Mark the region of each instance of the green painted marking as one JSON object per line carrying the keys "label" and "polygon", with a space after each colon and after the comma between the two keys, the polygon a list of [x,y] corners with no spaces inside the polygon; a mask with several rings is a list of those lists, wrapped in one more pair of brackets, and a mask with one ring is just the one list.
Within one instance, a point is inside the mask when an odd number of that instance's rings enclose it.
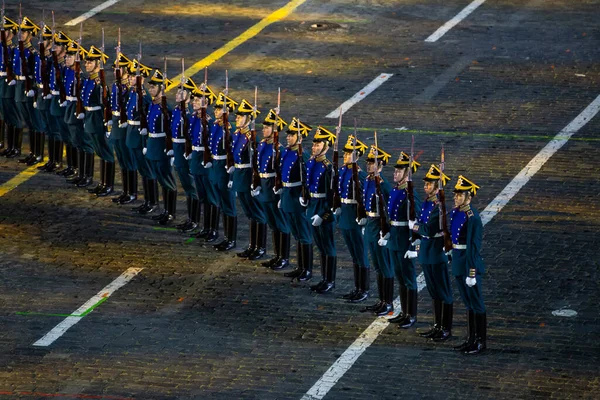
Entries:
{"label": "green painted marking", "polygon": [[161,231],[177,231],[177,229],[175,228],[167,228],[157,227],[153,227],[154,230]]}
{"label": "green painted marking", "polygon": [[108,299],[108,297],[104,297],[99,301],[95,304],[86,310],[81,314],[56,314],[50,313],[28,312],[15,312],[16,315],[20,315],[27,316],[31,315],[46,316],[69,317],[83,317],[87,315],[97,307]]}
{"label": "green painted marking", "polygon": [[185,240],[184,244],[188,244],[191,243],[196,240],[195,238],[191,237],[192,238],[187,238],[189,239]]}
{"label": "green painted marking", "polygon": [[92,311],[97,307],[108,299],[108,297],[103,297],[102,299],[85,311],[79,316],[83,317],[86,316],[88,314]]}

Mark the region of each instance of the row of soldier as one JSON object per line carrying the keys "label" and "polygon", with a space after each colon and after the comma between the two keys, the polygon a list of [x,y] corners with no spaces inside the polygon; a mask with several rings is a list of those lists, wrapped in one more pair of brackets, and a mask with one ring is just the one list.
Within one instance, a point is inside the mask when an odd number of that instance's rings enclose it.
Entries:
{"label": "row of soldier", "polygon": [[[319,125],[315,132],[310,153],[301,147],[312,128],[295,116],[288,125],[279,114],[279,105],[268,112],[262,123],[262,140],[256,137],[257,106],[245,100],[238,102],[229,97],[227,78],[224,91],[217,95],[205,82],[198,86],[191,78],[181,78],[174,108],[168,107],[165,92],[172,83],[166,76],[166,62],[162,71],[141,64],[141,50],[135,59],[128,59],[120,50],[120,39],[113,64],[115,81],[109,90],[104,78],[104,64],[109,60],[103,46],[86,49],[78,41],[24,16],[18,24],[3,15],[1,79],[3,132],[7,138],[2,155],[11,158],[19,155],[23,127],[30,131],[30,154],[20,161],[32,165],[42,161],[45,135],[48,139],[49,160],[38,169],[67,177],[66,181],[79,187],[92,186],[95,154],[100,158],[100,182],[88,191],[101,198],[112,194],[114,204],[130,204],[138,198],[138,173],[142,176],[144,201],[132,210],[141,214],[157,214],[151,218],[166,226],[174,220],[177,191],[174,169],[186,194],[188,219],[176,228],[213,245],[220,252],[236,248],[238,227],[237,198],[249,223],[249,245],[237,256],[255,261],[266,256],[267,226],[272,230],[273,258],[261,264],[276,271],[289,267],[291,235],[297,242],[297,268],[283,275],[304,283],[313,276],[313,243],[318,247],[321,281],[309,288],[318,293],[327,293],[335,288],[337,262],[335,227],[339,229],[352,258],[355,288],[342,297],[352,303],[360,303],[370,296],[370,258],[377,276],[378,302],[363,309],[381,316],[393,314],[394,280],[399,280],[401,312],[389,321],[407,330],[417,321],[416,259],[420,262],[433,303],[434,325],[420,335],[435,341],[446,341],[452,334],[453,300],[448,261],[467,309],[468,337],[457,349],[468,354],[477,354],[486,348],[486,313],[481,294],[481,275],[485,270],[481,255],[482,221],[470,202],[479,187],[465,176],[459,176],[454,191],[454,209],[446,214],[443,188],[450,178],[444,174],[444,163],[431,165],[424,178],[425,201],[421,202],[414,192],[412,176],[420,165],[411,154],[401,153],[394,167],[393,188],[380,174],[392,155],[378,147],[376,134],[366,160],[366,172],[357,163],[370,147],[351,134],[343,147],[343,166],[338,167],[338,140],[341,133],[341,115],[336,134]],[[121,170],[123,190],[119,196],[114,195],[115,155]],[[158,214],[158,185],[162,186],[163,212]],[[223,213],[224,239],[218,243],[220,214]],[[30,42],[39,34],[39,53]],[[333,163],[326,158],[329,148],[334,147]],[[287,144],[280,144],[279,133],[285,131]],[[19,46],[13,47],[11,38],[19,34]],[[66,149],[66,167],[62,168],[63,145]],[[231,112],[236,112],[235,125],[228,120]],[[209,117],[208,106],[213,106],[213,118]],[[82,59],[87,77],[81,74]]]}

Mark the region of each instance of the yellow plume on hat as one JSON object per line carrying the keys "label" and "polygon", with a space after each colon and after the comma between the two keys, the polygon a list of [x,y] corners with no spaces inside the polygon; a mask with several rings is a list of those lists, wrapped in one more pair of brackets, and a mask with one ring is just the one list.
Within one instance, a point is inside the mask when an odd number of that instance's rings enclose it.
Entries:
{"label": "yellow plume on hat", "polygon": [[377,158],[378,160],[383,162],[384,165],[388,165],[387,164],[392,155],[384,151],[380,148],[375,146],[376,145],[372,145],[369,152],[367,159],[368,162],[374,162],[375,160],[375,155],[377,152]]}
{"label": "yellow plume on hat", "polygon": [[444,185],[446,185],[451,179],[450,177],[442,173],[440,169],[437,165],[433,164],[432,164],[426,175],[423,179],[423,180],[432,182],[435,181],[439,181],[441,177],[442,183]]}
{"label": "yellow plume on hat", "polygon": [[462,175],[459,175],[457,182],[454,189],[454,192],[469,192],[474,196],[475,196],[477,191],[480,187],[473,182]]}
{"label": "yellow plume on hat", "polygon": [[277,130],[280,131],[288,124],[278,115],[274,109],[270,109],[269,112],[265,118],[262,125],[273,126],[277,123]]}
{"label": "yellow plume on hat", "polygon": [[[410,162],[410,156],[404,152],[401,152],[399,157],[396,163],[395,168],[407,168]],[[414,160],[413,159],[412,164],[413,173],[417,171],[420,166],[420,163],[419,163]]]}
{"label": "yellow plume on hat", "polygon": [[329,145],[333,145],[334,144],[336,139],[337,139],[335,134],[325,128],[321,126],[318,126],[313,139],[315,141],[324,141],[328,143]]}
{"label": "yellow plume on hat", "polygon": [[353,135],[349,135],[346,143],[343,149],[346,152],[353,152],[353,151],[357,153],[359,157],[365,154],[365,153],[368,149],[368,146],[364,143],[357,139],[356,140],[356,146],[354,143],[354,137]]}
{"label": "yellow plume on hat", "polygon": [[289,134],[295,134],[300,133],[303,137],[307,137],[312,129],[313,128],[309,126],[298,120],[297,117],[294,117],[288,127],[287,132]]}

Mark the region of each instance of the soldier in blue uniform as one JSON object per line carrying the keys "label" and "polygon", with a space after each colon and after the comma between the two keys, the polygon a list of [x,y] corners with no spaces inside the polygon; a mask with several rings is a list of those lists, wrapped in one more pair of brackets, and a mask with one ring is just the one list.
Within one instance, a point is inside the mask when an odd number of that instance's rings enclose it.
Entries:
{"label": "soldier in blue uniform", "polygon": [[454,207],[450,216],[450,228],[453,248],[451,252],[452,273],[455,278],[462,299],[467,310],[468,331],[465,342],[453,348],[466,354],[478,354],[486,349],[487,333],[487,323],[486,310],[483,300],[481,281],[481,277],[485,270],[485,265],[480,253],[482,245],[483,227],[482,221],[478,211],[471,206],[471,201],[479,188],[474,182],[461,175],[458,179],[454,189]]}
{"label": "soldier in blue uniform", "polygon": [[[128,148],[126,143],[127,129],[127,116],[122,116],[121,112],[126,112],[126,106],[129,94],[129,68],[131,67],[132,61],[122,53],[118,52],[118,58],[113,64],[113,68],[115,72],[115,81],[112,86],[110,94],[111,113],[112,117],[107,125],[109,144],[111,149],[113,149],[119,163],[123,185],[123,191],[121,195],[113,198],[112,201],[117,204],[129,204],[137,199],[137,165],[132,151]],[[116,81],[117,77],[117,73],[121,81]]]}
{"label": "soldier in blue uniform", "polygon": [[[190,172],[190,168],[188,160],[185,156],[185,138],[184,129],[190,129],[184,122],[189,120],[191,113],[190,98],[190,92],[197,89],[196,85],[191,78],[187,78],[183,83],[183,88],[179,88],[176,94],[176,104],[172,111],[170,132],[172,136],[173,149],[166,153],[168,156],[172,156],[173,165],[186,196],[187,215],[188,217],[185,221],[177,225],[176,228],[184,232],[190,232],[196,229],[198,225],[201,211],[197,188],[195,186],[194,180]],[[186,107],[182,110],[181,105],[182,101]]]}
{"label": "soldier in blue uniform", "polygon": [[[400,289],[401,313],[388,321],[392,323],[398,323],[400,328],[407,329],[414,325],[417,319],[417,310],[418,290],[416,278],[416,267],[415,263],[417,255],[416,246],[411,239],[412,234],[408,227],[409,213],[409,197],[408,188],[409,174],[415,173],[420,165],[417,161],[413,161],[409,172],[410,156],[402,151],[395,165],[394,176],[395,186],[390,193],[387,209],[390,222],[390,237],[386,244],[390,254],[390,261],[395,270],[395,275],[398,280]],[[414,206],[416,214],[420,213],[420,201],[414,193]]]}
{"label": "soldier in blue uniform", "polygon": [[[211,88],[203,83],[200,88],[195,89],[191,92],[193,112],[189,119],[189,135],[192,142],[192,153],[189,159],[189,170],[194,180],[199,205],[197,213],[200,213],[200,208],[203,204],[204,207],[203,228],[192,234],[192,237],[199,238],[207,238],[217,235],[219,216],[217,205],[209,201],[209,191],[213,189],[209,179],[209,170],[204,164],[206,155],[209,167],[213,164],[210,160],[210,150],[204,146],[203,137],[204,134],[208,135],[212,128],[213,121],[208,114],[207,109],[208,105],[212,105],[217,98]],[[202,118],[206,119],[205,123]],[[206,128],[206,132],[202,131]]]}
{"label": "soldier in blue uniform", "polygon": [[[68,126],[65,121],[65,115],[66,107],[61,106],[61,87],[64,87],[65,82],[64,78],[66,69],[65,60],[68,44],[72,41],[64,32],[60,31],[54,35],[54,46],[52,50],[56,55],[56,61],[52,56],[52,64],[48,66],[49,70],[50,100],[50,121],[49,119],[50,130],[58,134],[62,143],[64,143],[66,152],[66,167],[57,171],[57,175],[68,177],[78,177],[79,154],[71,137]],[[62,156],[62,149],[59,154]]]}
{"label": "soldier in blue uniform", "polygon": [[[369,279],[369,270],[368,255],[364,244],[362,232],[357,220],[358,216],[359,198],[362,199],[361,193],[367,175],[357,164],[359,159],[368,149],[367,145],[350,135],[343,149],[343,165],[339,170],[339,175],[337,186],[341,202],[341,207],[333,211],[337,218],[337,226],[351,255],[353,266],[355,289],[341,297],[351,302],[362,302],[368,297],[370,284]],[[354,168],[356,168],[356,182],[354,177],[355,173]]]}
{"label": "soldier in blue uniform", "polygon": [[9,85],[15,84],[15,100],[17,108],[29,131],[29,135],[30,153],[24,158],[18,161],[23,164],[32,165],[42,162],[45,137],[42,131],[45,128],[42,123],[39,113],[33,107],[35,92],[34,69],[35,57],[37,53],[31,42],[33,37],[39,32],[40,28],[27,17],[23,17],[20,26],[20,39],[23,43],[23,53],[22,55],[18,46],[14,48],[13,53],[12,63],[16,81],[9,82]]}
{"label": "soldier in blue uniform", "polygon": [[92,45],[85,58],[85,67],[88,77],[83,82],[80,96],[82,100],[85,111],[84,116],[84,130],[86,134],[91,140],[95,153],[100,157],[100,181],[97,186],[87,191],[99,197],[106,197],[114,191],[115,167],[115,161],[114,152],[108,142],[106,135],[106,129],[104,125],[104,109],[102,100],[103,90],[109,90],[103,86],[99,76],[101,65],[105,64],[109,57],[96,47]]}
{"label": "soldier in blue uniform", "polygon": [[[228,171],[227,166],[227,152],[225,138],[223,115],[225,102],[227,107],[228,113],[234,111],[238,103],[227,97],[222,93],[220,93],[214,107],[214,122],[209,137],[209,147],[211,154],[212,164],[209,169],[209,178],[211,187],[207,192],[209,196],[209,201],[216,206],[213,210],[217,217],[220,211],[223,211],[224,234],[224,240],[219,244],[214,247],[217,249],[223,251],[229,250],[235,247],[237,234],[237,223],[235,203],[235,191],[231,190],[229,184],[233,170]],[[214,231],[206,237],[205,241],[209,243],[215,242],[218,238],[218,233]],[[230,134],[234,130],[228,120],[228,127]]]}
{"label": "soldier in blue uniform", "polygon": [[[260,176],[260,186],[252,189],[252,194],[262,205],[268,224],[272,231],[272,235],[274,254],[273,258],[262,263],[263,266],[276,270],[280,270],[289,266],[290,240],[290,229],[287,221],[278,205],[280,198],[280,194],[276,193],[275,183],[277,174],[276,169],[278,160],[275,159],[274,131],[280,132],[287,124],[278,114],[276,110],[271,109],[263,121],[263,128],[262,130],[263,138],[257,146],[257,155],[256,160],[258,169]],[[284,147],[278,142],[279,152]],[[250,255],[250,259],[254,259],[255,255]]]}
{"label": "soldier in blue uniform", "polygon": [[[152,98],[144,88],[144,79],[150,76],[151,68],[144,65],[136,59],[133,59],[129,69],[129,88],[126,107],[127,117],[127,122],[126,145],[133,157],[137,170],[142,177],[143,190],[144,194],[144,202],[140,205],[132,208],[132,211],[144,214],[152,213],[158,209],[158,185],[154,171],[151,169],[148,161],[142,152],[145,147],[147,132],[145,136],[141,134],[140,123],[141,114],[147,115],[147,110],[152,102]],[[137,74],[141,82],[142,101],[138,101],[138,95],[136,86]],[[132,179],[138,179],[135,173]],[[140,102],[142,110],[137,106]]]}
{"label": "soldier in blue uniform", "polygon": [[450,337],[453,317],[453,300],[448,265],[448,259],[444,251],[443,235],[440,222],[439,191],[439,183],[441,179],[444,186],[450,179],[436,165],[432,164],[424,179],[424,189],[426,197],[421,206],[421,212],[416,221],[409,221],[409,228],[420,235],[421,239],[418,258],[423,270],[428,291],[433,301],[434,327],[424,332],[419,332],[420,336],[438,341],[445,341]]}
{"label": "soldier in blue uniform", "polygon": [[367,215],[367,221],[359,221],[359,224],[364,225],[363,238],[377,276],[379,299],[374,305],[365,307],[362,311],[371,311],[380,316],[387,315],[393,311],[393,295],[394,273],[390,260],[389,251],[385,242],[387,238],[382,235],[382,219],[387,218],[381,215],[382,211],[385,212],[391,189],[389,184],[381,176],[382,169],[388,162],[391,155],[372,144],[367,160],[367,175],[364,186],[363,199]]}
{"label": "soldier in blue uniform", "polygon": [[[41,38],[43,42],[44,50],[44,54],[37,53],[35,57],[35,81],[38,89],[36,96],[35,107],[39,113],[44,125],[46,128],[45,132],[47,136],[49,157],[47,163],[37,169],[46,172],[53,172],[62,167],[63,155],[63,144],[60,130],[51,111],[52,104],[51,81],[54,76],[53,72],[54,67],[52,58],[50,54],[53,42],[53,34],[51,28],[44,24],[42,31]],[[45,62],[45,70],[42,70],[42,62]]]}
{"label": "soldier in blue uniform", "polygon": [[5,132],[6,142],[4,150],[0,154],[0,156],[4,156],[8,158],[15,158],[21,154],[22,136],[22,131],[24,123],[23,118],[16,105],[15,98],[15,80],[12,85],[7,80],[7,67],[9,64],[12,68],[13,63],[12,59],[15,48],[12,42],[13,38],[17,33],[19,29],[19,25],[8,17],[4,16],[3,26],[7,45],[8,60],[4,60],[4,42],[2,45],[2,61],[0,73],[0,77],[2,93],[2,109],[5,126]]}
{"label": "soldier in blue uniform", "polygon": [[65,108],[64,120],[68,127],[71,140],[74,144],[79,152],[78,157],[79,164],[78,169],[78,174],[67,176],[67,182],[74,184],[78,187],[87,187],[93,183],[94,160],[94,151],[90,136],[85,133],[83,119],[76,113],[78,100],[75,67],[77,58],[84,58],[87,53],[77,42],[71,41],[68,45],[65,60],[66,70],[65,68],[63,77],[66,94],[66,101],[60,106]]}
{"label": "soldier in blue uniform", "polygon": [[[253,157],[252,150],[250,124],[255,120],[259,113],[248,101],[242,100],[236,112],[236,130],[232,136],[232,151],[235,164],[235,170],[233,171],[231,189],[235,191],[239,200],[245,215],[250,221],[250,237],[249,244],[245,250],[237,254],[238,257],[252,259],[258,259],[264,256],[266,252],[266,226],[267,220],[261,203],[255,197],[251,195],[251,187],[253,174],[251,161]],[[235,225],[237,228],[237,221]]]}
{"label": "soldier in blue uniform", "polygon": [[321,281],[309,289],[321,294],[331,291],[335,286],[335,282],[337,266],[337,255],[335,245],[335,217],[332,210],[333,204],[333,191],[337,189],[332,185],[333,165],[326,157],[327,152],[337,139],[335,135],[322,126],[318,126],[313,139],[312,154],[306,165],[306,185],[310,195],[306,213],[311,222],[313,239],[319,250],[321,266]]}
{"label": "soldier in blue uniform", "polygon": [[159,215],[152,217],[152,219],[157,221],[162,225],[169,224],[175,217],[176,208],[177,190],[175,178],[173,174],[170,157],[166,153],[167,130],[170,126],[170,111],[161,104],[162,96],[166,87],[172,82],[164,78],[163,74],[160,70],[156,69],[149,82],[149,92],[152,97],[152,103],[148,109],[147,118],[148,128],[146,146],[142,151],[162,188],[164,211]]}
{"label": "soldier in blue uniform", "polygon": [[287,132],[287,147],[281,152],[280,163],[282,182],[283,186],[278,206],[282,211],[285,218],[288,222],[292,234],[297,241],[297,256],[298,264],[296,269],[283,275],[302,282],[312,279],[313,259],[313,240],[311,232],[311,222],[307,216],[305,207],[301,204],[300,199],[305,191],[306,164],[309,158],[309,153],[304,151],[301,146],[303,138],[308,136],[312,128],[294,117],[288,127]]}

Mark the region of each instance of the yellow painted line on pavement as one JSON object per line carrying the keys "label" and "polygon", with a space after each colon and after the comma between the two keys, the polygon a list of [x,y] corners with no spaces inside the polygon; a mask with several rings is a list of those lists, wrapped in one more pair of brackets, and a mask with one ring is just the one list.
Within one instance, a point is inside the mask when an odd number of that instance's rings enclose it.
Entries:
{"label": "yellow painted line on pavement", "polygon": [[0,185],[0,197],[5,195],[26,181],[39,172],[40,171],[36,169],[38,165],[33,165],[24,170],[8,181]]}
{"label": "yellow painted line on pavement", "polygon": [[[268,26],[285,18],[293,12],[301,5],[308,0],[292,0],[283,7],[275,11],[232,40],[206,57],[194,64],[184,72],[185,77],[190,77],[201,71],[206,67],[212,64],[237,47],[255,36]],[[181,74],[173,78],[173,84],[168,85],[166,92],[178,86],[181,79]]]}

